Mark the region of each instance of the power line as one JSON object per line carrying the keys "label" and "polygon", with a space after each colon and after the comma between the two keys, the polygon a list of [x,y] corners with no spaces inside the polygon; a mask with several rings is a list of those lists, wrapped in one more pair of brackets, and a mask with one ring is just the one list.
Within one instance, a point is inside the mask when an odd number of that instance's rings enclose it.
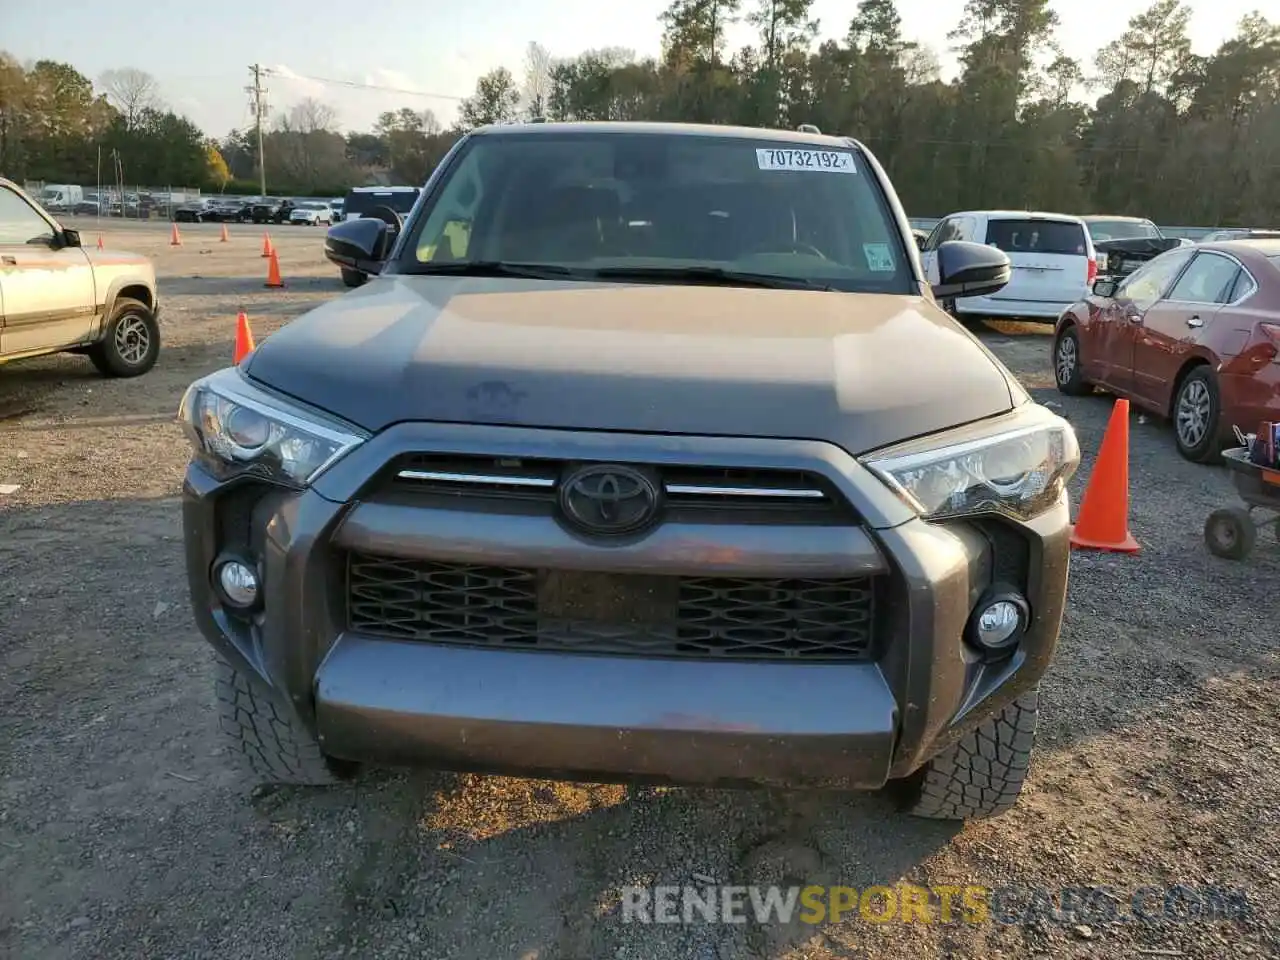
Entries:
{"label": "power line", "polygon": [[462,96],[441,94],[352,81],[301,75],[293,73],[285,73],[267,68],[263,68],[261,73],[287,80],[298,80],[314,82],[357,89],[361,89],[460,102],[468,98]]}

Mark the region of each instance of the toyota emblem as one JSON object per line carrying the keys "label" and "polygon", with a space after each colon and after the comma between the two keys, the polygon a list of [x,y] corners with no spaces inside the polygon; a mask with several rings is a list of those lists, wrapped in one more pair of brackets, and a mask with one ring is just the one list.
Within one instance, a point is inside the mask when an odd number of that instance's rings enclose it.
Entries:
{"label": "toyota emblem", "polygon": [[597,464],[580,468],[567,476],[561,484],[559,499],[562,512],[568,521],[585,533],[601,536],[632,533],[646,527],[657,518],[660,498],[658,485],[640,470],[620,465]]}

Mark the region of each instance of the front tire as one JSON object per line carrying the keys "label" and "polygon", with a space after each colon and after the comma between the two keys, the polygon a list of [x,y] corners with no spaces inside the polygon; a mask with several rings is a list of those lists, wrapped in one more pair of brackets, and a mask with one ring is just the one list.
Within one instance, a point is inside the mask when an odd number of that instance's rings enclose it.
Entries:
{"label": "front tire", "polygon": [[360,272],[341,267],[341,275],[343,283],[348,287],[353,288],[361,286],[366,282],[367,277]]}
{"label": "front tire", "polygon": [[1029,769],[1038,714],[1038,688],[1023,695],[931,760],[907,784],[907,812],[921,818],[959,821],[990,818],[1005,812],[1016,803]]}
{"label": "front tire", "polygon": [[101,339],[87,350],[87,354],[98,371],[105,376],[117,378],[131,378],[147,373],[157,362],[160,349],[160,330],[153,312],[142,302],[129,298],[118,298]]}
{"label": "front tire", "polygon": [[356,771],[356,765],[330,759],[323,754],[318,743],[287,710],[279,708],[269,693],[220,657],[216,666],[215,687],[220,727],[235,751],[245,757],[251,770],[266,783],[305,786],[328,786],[350,779]]}
{"label": "front tire", "polygon": [[1191,370],[1180,383],[1173,404],[1172,416],[1177,449],[1186,460],[1198,463],[1216,463],[1221,457],[1221,440],[1218,428],[1220,414],[1220,399],[1215,377],[1208,366],[1204,365]]}
{"label": "front tire", "polygon": [[1083,378],[1080,361],[1080,347],[1077,329],[1073,326],[1068,326],[1060,332],[1055,339],[1053,351],[1053,363],[1056,385],[1060,392],[1069,396],[1085,396],[1093,391],[1093,386]]}

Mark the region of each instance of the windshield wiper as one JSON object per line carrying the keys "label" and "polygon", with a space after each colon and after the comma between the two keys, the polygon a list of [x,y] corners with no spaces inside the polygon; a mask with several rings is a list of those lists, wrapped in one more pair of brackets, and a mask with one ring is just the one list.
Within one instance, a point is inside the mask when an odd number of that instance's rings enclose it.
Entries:
{"label": "windshield wiper", "polygon": [[602,279],[615,280],[689,281],[728,286],[741,286],[780,289],[803,289],[829,291],[834,290],[830,286],[813,280],[703,266],[667,267],[620,266],[593,269],[589,271],[591,277]]}
{"label": "windshield wiper", "polygon": [[418,266],[412,271],[414,275],[424,275],[488,277],[507,277],[541,279],[548,279],[575,275],[574,271],[562,266],[552,264],[522,263],[503,261],[471,261],[467,262],[426,263]]}

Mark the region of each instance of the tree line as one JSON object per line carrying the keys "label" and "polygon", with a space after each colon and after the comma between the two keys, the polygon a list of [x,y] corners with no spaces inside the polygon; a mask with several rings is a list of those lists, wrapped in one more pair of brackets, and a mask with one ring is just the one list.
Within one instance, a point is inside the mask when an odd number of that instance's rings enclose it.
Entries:
{"label": "tree line", "polygon": [[[476,126],[542,117],[553,120],[657,120],[788,127],[811,122],[827,133],[855,136],[876,153],[913,216],[940,215],[959,209],[1002,207],[1141,215],[1172,225],[1280,225],[1280,26],[1253,12],[1212,54],[1193,54],[1189,34],[1190,7],[1179,0],[1158,0],[1123,26],[1084,63],[1067,56],[1054,40],[1058,19],[1047,0],[971,0],[949,36],[960,61],[958,76],[943,82],[936,54],[904,37],[894,0],[860,0],[842,39],[816,42],[820,24],[811,16],[812,0],[674,0],[661,16],[664,43],[658,56],[642,58],[626,48],[607,48],[558,59],[534,42],[518,72],[501,66],[479,78],[474,93],[460,103],[457,122],[445,128],[431,111],[406,108],[382,114],[372,131],[339,133],[334,109],[311,98],[273,119],[264,144],[269,190],[324,195],[379,175],[398,183],[421,183],[460,135]],[[154,81],[137,70],[114,71],[95,85],[67,65],[44,60],[26,69],[0,56],[0,170],[19,178],[91,181],[97,146],[120,152],[129,182],[198,183],[218,189],[257,192],[257,143],[252,131],[235,131],[216,142],[160,105]],[[728,50],[725,31],[736,22],[750,25],[756,42]]]}

